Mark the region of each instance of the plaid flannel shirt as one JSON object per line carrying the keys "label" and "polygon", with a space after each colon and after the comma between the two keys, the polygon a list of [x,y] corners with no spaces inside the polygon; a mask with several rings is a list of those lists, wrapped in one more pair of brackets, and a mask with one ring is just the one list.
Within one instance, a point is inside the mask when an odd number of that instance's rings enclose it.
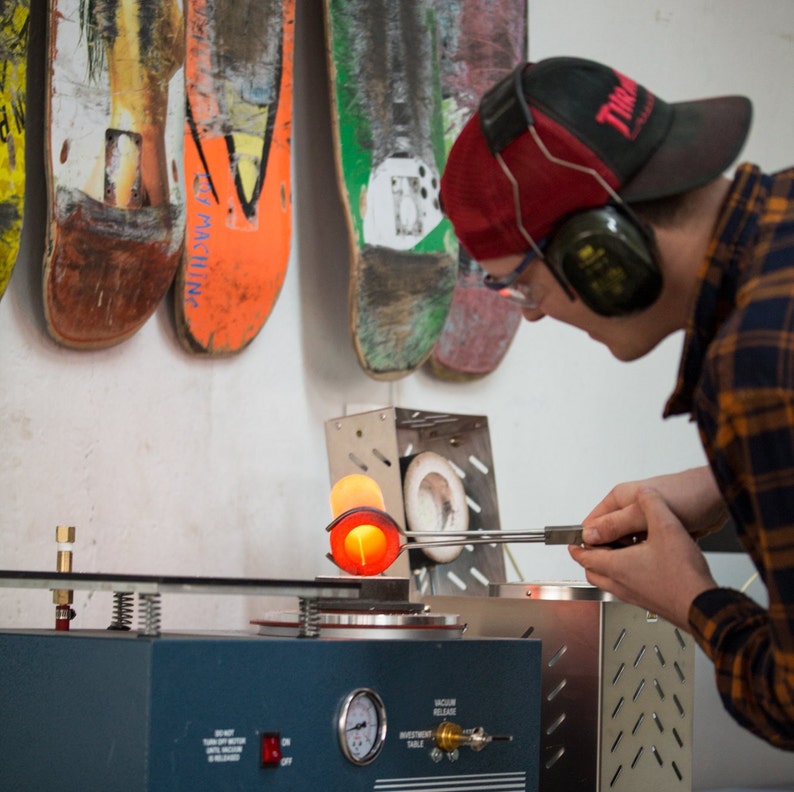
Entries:
{"label": "plaid flannel shirt", "polygon": [[722,210],[701,275],[701,288],[687,330],[676,389],[667,404],[665,416],[691,412],[723,497],[736,523],[738,533],[769,593],[766,610],[738,591],[720,588],[706,592],[694,600],[688,615],[695,639],[714,664],[718,688],[725,707],[740,724],[774,745],[794,750],[794,168],[770,176],[747,164],[740,167]]}

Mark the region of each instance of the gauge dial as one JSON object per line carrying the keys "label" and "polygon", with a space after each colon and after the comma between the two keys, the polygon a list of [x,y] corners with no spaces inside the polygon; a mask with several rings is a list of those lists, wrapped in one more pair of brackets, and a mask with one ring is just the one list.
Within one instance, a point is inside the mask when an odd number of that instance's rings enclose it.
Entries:
{"label": "gauge dial", "polygon": [[341,749],[347,759],[356,765],[364,765],[373,761],[382,749],[386,732],[386,715],[383,701],[375,691],[364,687],[353,691],[346,696],[340,710],[338,726]]}

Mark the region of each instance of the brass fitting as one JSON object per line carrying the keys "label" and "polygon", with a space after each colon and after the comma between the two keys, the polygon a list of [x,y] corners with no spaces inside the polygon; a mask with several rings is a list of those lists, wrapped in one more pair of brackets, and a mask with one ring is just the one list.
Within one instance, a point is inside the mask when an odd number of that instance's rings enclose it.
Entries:
{"label": "brass fitting", "polygon": [[[62,549],[58,548],[56,560],[56,572],[61,573],[67,573],[72,571],[72,551],[69,549]],[[76,532],[74,526],[60,525],[56,527],[56,541],[59,545],[70,545],[74,543]],[[58,589],[53,591],[53,604],[62,606],[71,604],[73,601],[73,590],[63,589]]]}
{"label": "brass fitting", "polygon": [[481,727],[475,727],[466,734],[461,726],[452,722],[444,721],[437,726],[433,734],[437,749],[450,754],[457,751],[461,745],[468,745],[471,750],[477,752],[482,750],[493,741],[508,742],[513,738],[509,736],[491,736]]}
{"label": "brass fitting", "polygon": [[68,526],[60,525],[56,527],[56,542],[61,543],[74,543],[75,539],[75,526]]}
{"label": "brass fitting", "polygon": [[467,742],[467,738],[464,736],[462,727],[457,724],[446,721],[439,724],[434,732],[434,737],[437,747],[441,750],[447,752],[451,752],[459,748],[463,743]]}

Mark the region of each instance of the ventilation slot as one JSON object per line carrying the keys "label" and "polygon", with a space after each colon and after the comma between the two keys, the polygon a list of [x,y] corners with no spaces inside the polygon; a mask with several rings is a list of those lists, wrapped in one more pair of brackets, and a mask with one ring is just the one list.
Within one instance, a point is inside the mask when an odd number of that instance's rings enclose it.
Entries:
{"label": "ventilation slot", "polygon": [[549,702],[553,701],[566,686],[567,684],[567,679],[564,679],[547,695],[546,700]]}
{"label": "ventilation slot", "polygon": [[644,747],[640,746],[631,764],[631,769],[635,769],[642,756],[644,752]]}
{"label": "ventilation slot", "polygon": [[555,765],[565,754],[565,747],[560,747],[545,764],[545,768],[549,769]]}
{"label": "ventilation slot", "polygon": [[392,463],[390,460],[377,449],[372,449],[372,455],[381,462],[388,467],[391,467]]}
{"label": "ventilation slot", "polygon": [[447,460],[450,466],[456,474],[464,481],[466,477],[466,472],[463,470],[451,460]]}
{"label": "ventilation slot", "polygon": [[660,733],[664,733],[664,727],[661,720],[656,712],[652,713],[652,718]]}
{"label": "ventilation slot", "polygon": [[482,511],[482,507],[475,501],[471,497],[467,495],[466,498],[466,503],[475,513],[480,514]]}
{"label": "ventilation slot", "polygon": [[665,695],[662,687],[658,680],[654,678],[653,684],[659,696],[660,700],[665,701]]}
{"label": "ventilation slot", "polygon": [[369,468],[364,461],[360,459],[357,455],[351,453],[348,455],[351,462],[364,472],[367,472]]}
{"label": "ventilation slot", "polygon": [[663,766],[663,760],[656,746],[652,746],[652,752],[656,760],[660,767]]}
{"label": "ventilation slot", "polygon": [[645,679],[642,679],[639,684],[632,698],[632,702],[636,702],[641,694],[644,688],[646,683]]}
{"label": "ventilation slot", "polygon": [[562,713],[547,727],[546,731],[546,735],[551,735],[565,722],[566,718],[566,714]]}
{"label": "ventilation slot", "polygon": [[484,475],[488,475],[490,471],[488,466],[481,460],[475,456],[471,455],[468,458],[468,460],[474,468]]}
{"label": "ventilation slot", "polygon": [[446,574],[447,579],[460,590],[463,591],[467,590],[467,586],[465,582],[457,575],[452,571],[448,571]]}
{"label": "ventilation slot", "polygon": [[549,668],[553,667],[562,657],[566,653],[568,648],[567,645],[562,645],[558,651],[548,660],[547,664]]}

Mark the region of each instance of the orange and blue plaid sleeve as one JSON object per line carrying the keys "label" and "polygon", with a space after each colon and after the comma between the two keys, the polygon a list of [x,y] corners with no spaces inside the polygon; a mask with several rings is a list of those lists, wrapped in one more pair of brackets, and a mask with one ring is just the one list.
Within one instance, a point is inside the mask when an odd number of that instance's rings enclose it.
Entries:
{"label": "orange and blue plaid sleeve", "polygon": [[[769,594],[766,608],[736,590],[717,588],[698,596],[690,610],[690,624],[698,644],[714,663],[718,688],[725,705],[739,723],[774,745],[794,750],[794,169],[768,177],[746,165],[741,170],[712,247],[695,318],[695,335],[700,331],[700,362],[690,354],[688,376],[682,361],[682,378],[690,377],[691,409],[710,463],[737,526],[738,535],[750,555]],[[687,390],[679,380],[679,392]],[[706,328],[715,329],[711,338]],[[696,385],[691,379],[697,370]]]}

